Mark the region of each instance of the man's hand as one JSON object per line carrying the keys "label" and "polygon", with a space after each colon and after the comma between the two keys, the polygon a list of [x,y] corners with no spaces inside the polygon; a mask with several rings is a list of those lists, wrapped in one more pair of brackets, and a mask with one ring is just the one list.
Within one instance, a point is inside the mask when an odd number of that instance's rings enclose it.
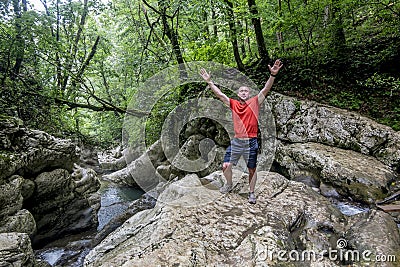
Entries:
{"label": "man's hand", "polygon": [[277,59],[272,67],[269,64],[268,67],[269,69],[271,74],[273,75],[277,75],[277,74],[282,66],[283,66],[283,63],[279,60],[281,59]]}
{"label": "man's hand", "polygon": [[200,74],[202,77],[208,84],[211,89],[214,93],[225,105],[229,107],[230,103],[230,99],[211,81],[211,76],[203,67],[200,71]]}
{"label": "man's hand", "polygon": [[208,83],[211,81],[211,75],[207,73],[207,72],[203,67],[200,71],[200,74],[204,80]]}

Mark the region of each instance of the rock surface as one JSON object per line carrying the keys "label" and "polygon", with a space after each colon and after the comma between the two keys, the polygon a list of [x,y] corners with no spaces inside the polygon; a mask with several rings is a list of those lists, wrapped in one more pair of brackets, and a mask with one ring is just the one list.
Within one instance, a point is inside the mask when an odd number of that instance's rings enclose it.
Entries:
{"label": "rock surface", "polygon": [[2,140],[0,148],[0,180],[15,174],[23,176],[27,174],[32,175],[37,174],[44,169],[57,168],[62,168],[71,171],[73,167],[73,163],[76,162],[79,157],[78,151],[76,145],[70,140],[60,139],[52,136],[42,131],[25,129],[17,119],[8,117],[5,118],[1,117],[0,122],[1,126],[0,131],[0,139]]}
{"label": "rock surface", "polygon": [[[326,255],[326,251],[339,249],[341,238],[349,239],[352,245],[351,249],[367,249],[363,244],[370,242],[368,248],[374,253],[392,253],[400,250],[400,244],[395,242],[399,237],[398,231],[393,231],[390,237],[371,232],[362,242],[357,242],[352,231],[356,228],[367,233],[370,229],[363,226],[365,219],[360,217],[350,220],[345,216],[326,199],[304,184],[288,180],[277,173],[260,172],[257,189],[258,201],[256,205],[248,205],[246,196],[240,193],[242,189],[239,182],[243,177],[242,173],[234,172],[235,193],[222,195],[216,190],[211,190],[203,186],[196,175],[188,175],[167,187],[159,197],[155,207],[135,214],[91,251],[85,259],[85,266],[182,266],[216,266],[283,266],[300,266],[340,266],[344,263]],[[313,252],[317,258],[300,263],[291,261],[288,253],[292,250],[296,252]],[[382,224],[389,225],[394,222],[387,216],[380,216],[380,218],[367,227],[375,228]],[[279,251],[286,252],[285,261],[277,256]],[[374,244],[387,243],[387,247],[374,248]],[[364,266],[355,261],[353,266]],[[220,171],[210,176],[221,175]]]}
{"label": "rock surface", "polygon": [[286,145],[282,144],[278,146],[275,157],[275,161],[281,172],[286,174],[285,176],[294,180],[300,176],[310,176],[319,181],[333,185],[340,194],[344,196],[349,196],[354,200],[367,203],[372,204],[381,199],[389,192],[391,183],[397,180],[397,174],[390,168],[371,156],[364,155],[353,151],[315,143],[295,143]]}
{"label": "rock surface", "polygon": [[93,208],[90,201],[90,195],[97,191],[100,187],[100,183],[96,177],[91,171],[87,171],[83,177],[79,180],[75,181],[66,169],[57,169],[50,172],[44,172],[37,176],[34,181],[37,187],[27,206],[33,215],[37,225],[37,233],[33,239],[33,244],[42,244],[45,242],[53,240],[68,233],[74,233],[96,227],[97,223],[97,219],[96,212]]}
{"label": "rock surface", "polygon": [[23,233],[0,233],[0,266],[30,267],[39,266],[39,263],[35,259],[30,240],[28,235]]}
{"label": "rock surface", "polygon": [[[68,233],[78,232],[95,226],[97,222],[97,211],[99,207],[100,198],[95,192],[99,189],[100,185],[97,175],[94,171],[80,168],[73,163],[79,159],[79,148],[70,140],[59,139],[44,132],[25,128],[20,120],[9,117],[0,117],[0,252],[0,266],[47,266],[46,263],[35,261],[32,249],[32,244],[39,247],[46,245],[45,241],[57,239],[61,235]],[[74,174],[70,174],[75,169]]]}
{"label": "rock surface", "polygon": [[371,155],[400,173],[400,133],[395,131],[389,127],[380,124],[356,113],[324,105],[311,101],[304,101],[289,97],[276,93],[271,93],[267,98],[269,103],[271,103],[276,123],[277,138],[292,143],[303,143],[310,142],[319,143],[351,150],[367,155]]}

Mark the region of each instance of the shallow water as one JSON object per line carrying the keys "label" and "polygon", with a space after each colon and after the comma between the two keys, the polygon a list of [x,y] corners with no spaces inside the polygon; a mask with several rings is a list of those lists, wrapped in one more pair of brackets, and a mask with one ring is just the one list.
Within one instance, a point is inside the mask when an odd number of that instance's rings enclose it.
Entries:
{"label": "shallow water", "polygon": [[335,206],[345,215],[350,216],[365,212],[367,212],[370,210],[367,206],[345,200],[333,200],[332,202],[334,206]]}
{"label": "shallow water", "polygon": [[[55,241],[40,250],[36,251],[36,257],[47,261],[52,266],[60,266],[79,267],[83,266],[84,257],[89,253],[89,246],[92,238],[97,234],[93,231],[71,236],[66,236],[64,239]],[[128,207],[131,202],[139,198],[143,193],[143,191],[135,188],[119,186],[108,182],[103,182],[99,192],[101,193],[101,206],[98,212],[98,223],[97,231],[99,231],[113,218],[124,212]]]}
{"label": "shallow water", "polygon": [[100,190],[101,196],[101,207],[98,212],[98,220],[99,224],[97,230],[99,231],[113,218],[123,213],[128,207],[130,203],[134,200],[138,199],[144,192],[139,189],[128,187],[117,186],[112,184],[104,184]]}

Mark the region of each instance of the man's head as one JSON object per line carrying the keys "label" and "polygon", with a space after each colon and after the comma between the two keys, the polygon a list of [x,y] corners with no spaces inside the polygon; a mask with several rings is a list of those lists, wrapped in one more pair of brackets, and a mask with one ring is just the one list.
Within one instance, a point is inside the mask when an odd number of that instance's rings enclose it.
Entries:
{"label": "man's head", "polygon": [[242,100],[245,101],[249,99],[250,95],[250,88],[245,86],[241,86],[238,90],[237,93],[238,97]]}

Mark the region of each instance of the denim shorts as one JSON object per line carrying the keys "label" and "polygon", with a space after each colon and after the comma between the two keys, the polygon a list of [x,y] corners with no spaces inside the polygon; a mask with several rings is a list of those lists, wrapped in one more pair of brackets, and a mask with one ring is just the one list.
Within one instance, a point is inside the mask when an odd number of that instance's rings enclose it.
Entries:
{"label": "denim shorts", "polygon": [[256,168],[258,151],[258,143],[257,138],[253,138],[246,140],[239,139],[234,137],[231,141],[231,145],[227,149],[224,158],[224,162],[229,162],[236,165],[242,155],[247,165],[247,167],[251,169]]}

